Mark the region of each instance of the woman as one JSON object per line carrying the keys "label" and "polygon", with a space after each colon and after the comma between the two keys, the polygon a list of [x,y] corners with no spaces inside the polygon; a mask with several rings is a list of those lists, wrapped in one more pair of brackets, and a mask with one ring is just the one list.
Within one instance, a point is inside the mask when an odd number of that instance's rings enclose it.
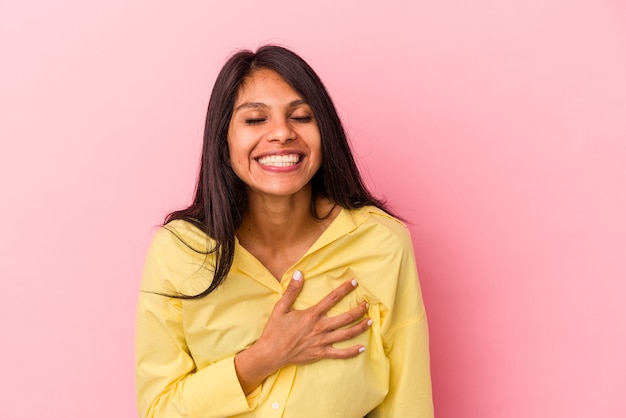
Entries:
{"label": "woman", "polygon": [[414,417],[432,417],[427,327],[409,233],[364,187],[333,104],[317,74],[298,56],[283,47],[265,46],[255,52],[241,51],[231,57],[218,75],[208,107],[201,167],[194,201],[189,208],[170,214],[163,228],[156,233],[148,253],[138,302],[136,345],[138,409],[142,417]]}

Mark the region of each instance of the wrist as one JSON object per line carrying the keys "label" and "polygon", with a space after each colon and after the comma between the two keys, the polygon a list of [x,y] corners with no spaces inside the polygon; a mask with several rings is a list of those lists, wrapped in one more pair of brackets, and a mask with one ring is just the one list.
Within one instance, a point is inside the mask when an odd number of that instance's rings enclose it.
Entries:
{"label": "wrist", "polygon": [[275,361],[271,351],[267,346],[258,340],[251,346],[235,355],[234,360],[235,370],[241,386],[245,394],[247,395],[260,385],[261,385],[266,378],[277,371],[281,367]]}

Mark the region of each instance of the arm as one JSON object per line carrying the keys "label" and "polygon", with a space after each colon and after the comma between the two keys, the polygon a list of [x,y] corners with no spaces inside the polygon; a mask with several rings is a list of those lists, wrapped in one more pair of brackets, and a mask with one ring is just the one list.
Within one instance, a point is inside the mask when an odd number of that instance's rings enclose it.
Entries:
{"label": "arm", "polygon": [[161,228],[155,235],[147,254],[137,306],[135,346],[136,368],[136,388],[137,404],[140,417],[221,417],[241,414],[255,407],[256,398],[247,399],[240,387],[234,365],[234,355],[220,360],[198,371],[187,345],[182,318],[183,303],[181,299],[163,296],[155,293],[176,295],[180,290],[178,285],[200,269],[205,257],[191,250],[170,231]]}
{"label": "arm", "polygon": [[246,398],[238,381],[234,365],[234,356],[215,363],[201,370],[197,370],[194,362],[186,346],[180,309],[182,301],[157,295],[143,293],[138,297],[135,348],[137,365],[136,369],[137,403],[140,417],[221,417],[239,414],[253,409],[256,401],[255,397]]}
{"label": "arm", "polygon": [[367,415],[371,418],[430,418],[434,416],[431,391],[431,384],[429,367],[428,334],[426,319],[424,319],[395,331],[388,344],[385,348],[390,367],[389,393],[383,402],[373,411]]}
{"label": "arm", "polygon": [[390,368],[389,385],[389,393],[383,402],[367,416],[371,418],[430,418],[434,416],[432,400],[428,330],[427,322],[416,270],[412,245],[407,234],[397,280],[394,302],[382,328],[382,335],[385,354],[388,359]]}

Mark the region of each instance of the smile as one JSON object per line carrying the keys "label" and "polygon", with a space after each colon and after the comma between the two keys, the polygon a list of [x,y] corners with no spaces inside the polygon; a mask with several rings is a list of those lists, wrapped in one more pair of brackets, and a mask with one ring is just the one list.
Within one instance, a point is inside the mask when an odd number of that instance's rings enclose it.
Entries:
{"label": "smile", "polygon": [[287,155],[271,155],[258,158],[257,161],[262,165],[272,167],[287,167],[295,165],[300,162],[301,156],[296,154],[289,154]]}

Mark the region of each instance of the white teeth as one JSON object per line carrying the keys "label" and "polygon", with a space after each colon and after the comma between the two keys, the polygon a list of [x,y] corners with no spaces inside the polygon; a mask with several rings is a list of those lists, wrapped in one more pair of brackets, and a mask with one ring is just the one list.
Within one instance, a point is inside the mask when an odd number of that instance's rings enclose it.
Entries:
{"label": "white teeth", "polygon": [[258,161],[261,165],[276,167],[285,167],[294,165],[298,163],[300,159],[300,156],[296,154],[291,154],[287,155],[272,155],[259,158]]}

